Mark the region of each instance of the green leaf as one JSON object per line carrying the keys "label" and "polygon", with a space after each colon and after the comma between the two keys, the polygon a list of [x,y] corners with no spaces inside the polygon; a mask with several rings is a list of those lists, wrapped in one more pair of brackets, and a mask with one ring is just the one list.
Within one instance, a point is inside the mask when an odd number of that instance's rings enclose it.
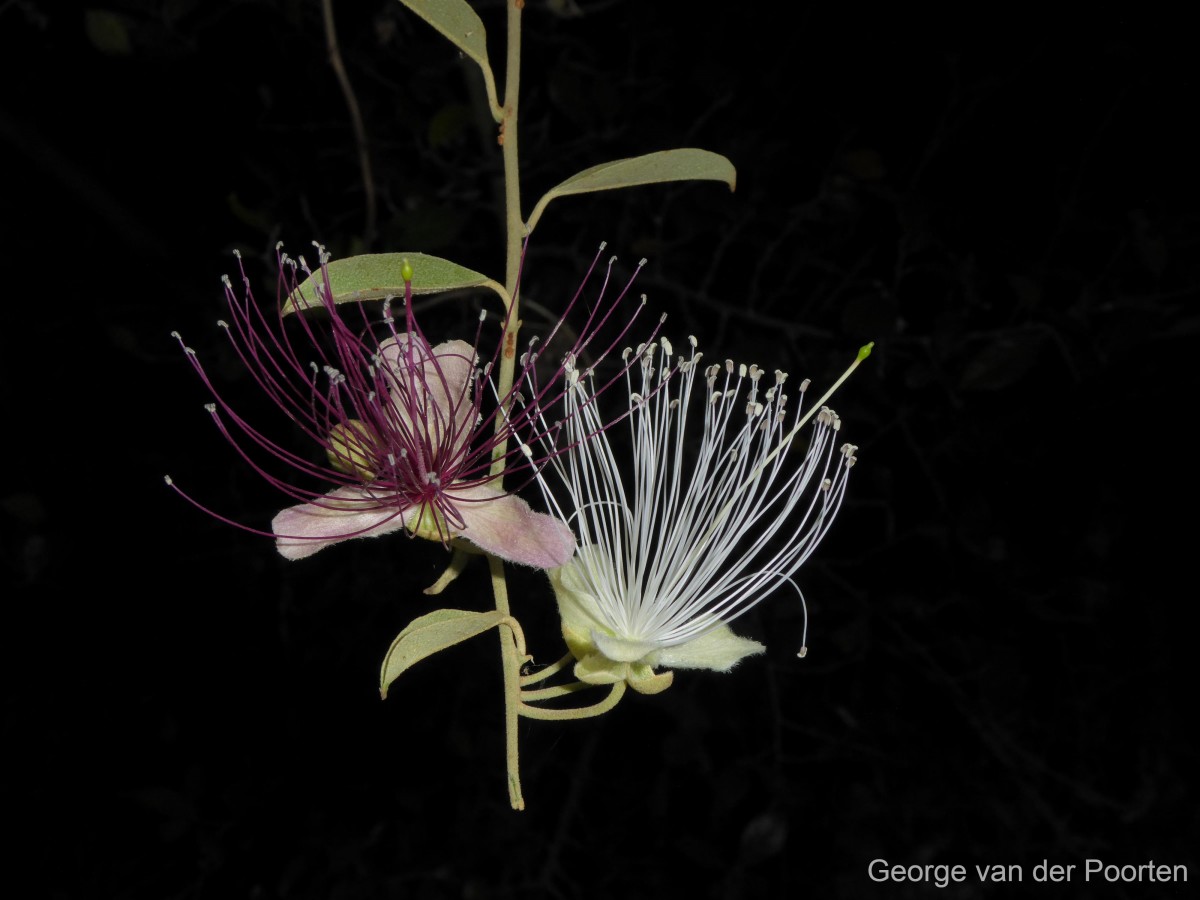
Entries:
{"label": "green leaf", "polygon": [[399,1],[426,21],[471,59],[479,65],[484,75],[491,105],[496,110],[494,78],[488,61],[485,30],[482,21],[465,0],[401,0]]}
{"label": "green leaf", "polygon": [[[405,286],[401,271],[406,260],[413,269],[412,290],[414,295],[429,294],[464,288],[489,287],[507,301],[507,294],[501,286],[480,273],[441,258],[421,253],[384,253],[353,256],[329,262],[327,267],[335,304],[382,299],[389,296],[404,297]],[[323,279],[318,270],[290,294],[283,308],[284,316],[300,310],[322,308],[316,289]]]}
{"label": "green leaf", "polygon": [[709,151],[693,148],[681,148],[603,163],[580,172],[551,189],[539,200],[530,217],[526,230],[531,233],[548,203],[561,196],[665,182],[692,180],[709,180],[725,182],[733,191],[736,186],[736,169],[726,157]]}
{"label": "green leaf", "polygon": [[381,669],[380,694],[386,699],[388,688],[395,679],[415,663],[433,654],[484,632],[500,624],[506,617],[498,611],[479,612],[450,609],[439,609],[418,618],[408,625],[395,639],[386,654]]}

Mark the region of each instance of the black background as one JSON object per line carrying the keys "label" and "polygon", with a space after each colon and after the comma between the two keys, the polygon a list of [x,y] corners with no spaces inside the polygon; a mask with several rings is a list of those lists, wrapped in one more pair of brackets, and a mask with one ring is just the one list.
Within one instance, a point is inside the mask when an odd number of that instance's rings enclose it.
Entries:
{"label": "black background", "polygon": [[[314,1],[117,0],[92,16],[41,0],[0,4],[3,317],[0,321],[7,479],[0,496],[5,592],[3,811],[11,829],[9,879],[33,878],[30,896],[152,898],[1007,896],[1005,887],[977,884],[972,865],[1052,862],[1181,863],[1200,878],[1193,691],[1195,466],[1187,443],[1195,410],[1199,209],[1194,191],[1196,81],[1181,22],[1097,17],[1067,26],[974,14],[959,21],[807,4],[786,21],[764,4],[586,2],[575,16],[528,5],[521,136],[526,211],[544,190],[589,164],[678,145],[723,152],[738,166],[738,189],[686,184],[561,200],[549,208],[528,255],[525,296],[552,312],[562,306],[601,239],[628,264],[650,259],[638,283],[675,337],[694,332],[706,351],[829,383],[867,339],[877,351],[836,400],[860,458],[840,520],[800,579],[810,604],[810,655],[796,660],[802,618],[786,590],[740,621],[769,651],[728,675],[681,672],[665,695],[629,698],[602,720],[521,724],[526,812],[506,808],[499,661],[490,635],[422,663],[378,701],[377,665],[395,633],[434,605],[420,593],[446,560],[439,546],[397,538],[349,543],[297,564],[279,559],[271,544],[199,514],[162,485],[167,471],[210,507],[262,529],[282,501],[241,464],[202,412],[208,397],[167,334],[181,329],[249,418],[272,414],[219,340],[220,282],[237,247],[269,302],[275,241],[300,254],[319,239],[338,257],[365,250],[425,250],[501,276],[494,134],[472,111],[469,64],[397,2],[338,3],[341,47],[365,114],[380,208],[377,235],[365,234],[361,172]],[[558,657],[557,621],[541,576],[516,573],[514,601],[540,662]],[[866,875],[870,860],[968,865],[963,886],[875,884]],[[1081,884],[1023,886],[1027,896],[1185,897],[1190,886]],[[444,605],[487,608],[484,568],[477,564],[443,596]],[[430,332],[471,321],[476,299],[427,307]],[[499,4],[480,5],[501,61]],[[527,305],[530,333],[547,324]]]}

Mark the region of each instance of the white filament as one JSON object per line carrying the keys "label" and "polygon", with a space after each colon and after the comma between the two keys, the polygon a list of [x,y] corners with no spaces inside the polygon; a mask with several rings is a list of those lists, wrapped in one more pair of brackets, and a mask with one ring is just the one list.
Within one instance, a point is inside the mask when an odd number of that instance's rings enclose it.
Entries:
{"label": "white filament", "polygon": [[[670,341],[639,348],[644,360],[625,371],[630,410],[624,423],[632,443],[632,460],[614,448],[599,412],[592,377],[581,377],[565,395],[563,417],[570,451],[550,462],[565,490],[566,502],[560,505],[554,489],[540,481],[549,506],[578,532],[580,546],[592,549],[578,557],[581,572],[608,625],[618,637],[665,646],[681,644],[743,614],[792,577],[825,535],[842,503],[854,447],[833,442],[841,420],[824,406],[810,424],[812,436],[804,455],[793,443],[814,410],[797,403],[792,427],[786,428],[785,394],[757,392],[762,369],[727,363],[700,370],[695,339],[689,339],[692,356],[672,368]],[[722,402],[742,395],[746,404]],[[776,385],[787,376],[776,370]]]}

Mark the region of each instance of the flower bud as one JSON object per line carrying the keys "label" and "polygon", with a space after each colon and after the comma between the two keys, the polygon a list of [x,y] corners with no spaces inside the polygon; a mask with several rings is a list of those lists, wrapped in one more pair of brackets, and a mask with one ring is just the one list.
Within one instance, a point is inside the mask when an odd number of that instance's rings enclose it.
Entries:
{"label": "flower bud", "polygon": [[339,423],[334,426],[329,435],[326,450],[329,461],[336,470],[356,477],[365,483],[372,481],[377,476],[372,461],[372,452],[376,442],[370,429],[363,421],[356,419],[348,419],[343,423]]}

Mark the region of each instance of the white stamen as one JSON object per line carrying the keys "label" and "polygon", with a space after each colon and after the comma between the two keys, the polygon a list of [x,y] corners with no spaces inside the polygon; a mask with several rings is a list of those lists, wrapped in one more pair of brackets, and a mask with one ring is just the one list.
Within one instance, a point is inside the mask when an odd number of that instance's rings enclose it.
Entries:
{"label": "white stamen", "polygon": [[[842,443],[840,464],[831,434],[841,421],[824,403],[831,392],[806,410],[802,397],[791,428],[784,424],[788,396],[781,390],[788,374],[750,364],[698,365],[698,340],[689,335],[692,357],[669,364],[676,350],[664,337],[622,355],[626,363],[638,352],[643,379],[626,369],[629,410],[626,420],[633,445],[632,477],[624,477],[616,464],[621,454],[610,442],[591,381],[564,395],[563,435],[547,426],[541,440],[562,459],[547,466],[560,474],[571,502],[561,507],[543,481],[546,499],[560,519],[571,523],[579,538],[579,552],[573,563],[606,633],[619,641],[638,642],[652,649],[679,647],[748,610],[795,573],[814,550],[840,506],[854,456],[852,445]],[[811,445],[802,453],[792,450],[801,427],[815,424]],[[735,415],[731,401],[739,398],[747,419]],[[703,401],[699,424],[687,414]],[[760,387],[762,377],[773,371],[774,385]],[[748,390],[739,391],[735,379],[750,378]],[[706,391],[693,390],[698,375],[705,379]]]}

